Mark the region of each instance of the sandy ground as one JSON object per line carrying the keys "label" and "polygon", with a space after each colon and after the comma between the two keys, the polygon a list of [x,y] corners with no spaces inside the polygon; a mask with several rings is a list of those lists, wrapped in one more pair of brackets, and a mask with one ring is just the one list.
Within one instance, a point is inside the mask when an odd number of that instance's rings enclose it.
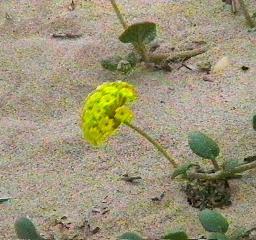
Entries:
{"label": "sandy ground", "polygon": [[[164,158],[154,151],[151,145],[127,128],[121,128],[119,136],[113,138],[105,148],[98,150],[89,146],[81,137],[79,116],[82,103],[87,94],[102,82],[123,79],[122,75],[115,75],[102,69],[99,62],[102,58],[118,53],[129,53],[129,46],[119,43],[117,38],[122,30],[108,1],[75,1],[77,5],[73,12],[68,9],[70,1],[66,0],[2,0],[0,4],[0,135],[0,190],[1,196],[10,196],[14,199],[6,204],[0,205],[0,239],[15,239],[13,224],[18,216],[29,215],[37,225],[42,233],[46,233],[48,226],[53,219],[67,216],[72,223],[77,224],[94,208],[99,209],[89,218],[92,228],[99,227],[100,231],[87,239],[112,239],[126,231],[136,231],[153,239],[169,229],[180,227],[186,228],[192,237],[204,232],[197,219],[198,210],[189,206],[181,189],[182,182],[169,180],[172,168]],[[222,151],[220,161],[224,158],[234,158],[241,159],[256,153],[256,136],[251,127],[251,116],[255,113],[256,89],[256,33],[248,33],[242,16],[233,16],[227,8],[223,8],[221,1],[209,0],[156,0],[120,0],[129,21],[150,20],[157,23],[159,39],[169,46],[180,48],[187,46],[193,41],[206,41],[209,47],[208,52],[190,60],[189,63],[194,65],[201,61],[209,61],[213,64],[223,56],[228,56],[232,64],[221,74],[211,74],[212,82],[203,81],[204,73],[193,72],[184,68],[168,73],[139,68],[126,80],[138,87],[140,95],[139,102],[135,105],[136,123],[166,146],[182,162],[189,160],[200,161],[189,149],[187,142],[188,131],[199,130],[203,131],[218,141]],[[256,226],[255,193],[256,189],[255,171],[250,171],[241,183],[236,181],[231,182],[233,193],[233,205],[220,211],[228,218],[233,227],[241,225],[249,227]],[[53,39],[51,35],[57,32],[68,32],[83,34],[82,38],[71,40]],[[138,184],[133,185],[120,180],[120,176],[125,173],[142,177]],[[150,198],[158,196],[165,191],[165,196],[160,203],[153,202]],[[248,1],[252,13],[255,2],[252,0]],[[244,65],[249,66],[249,70],[245,72],[240,69]]]}

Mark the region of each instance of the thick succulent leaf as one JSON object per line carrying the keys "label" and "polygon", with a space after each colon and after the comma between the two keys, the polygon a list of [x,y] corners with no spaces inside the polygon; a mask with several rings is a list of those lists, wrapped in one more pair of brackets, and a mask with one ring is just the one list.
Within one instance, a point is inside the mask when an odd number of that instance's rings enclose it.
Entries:
{"label": "thick succulent leaf", "polygon": [[215,159],[219,154],[220,150],[216,142],[214,141],[206,135],[200,132],[193,132],[189,134],[188,141],[190,147],[193,152],[199,156],[203,158],[210,159]]}
{"label": "thick succulent leaf", "polygon": [[29,240],[33,239],[34,240],[46,240],[40,236],[31,220],[25,217],[20,217],[22,218],[17,219],[15,223],[15,228],[16,234],[18,238],[18,239]]}
{"label": "thick succulent leaf", "polygon": [[102,67],[108,70],[112,71],[116,71],[119,63],[122,59],[120,56],[114,56],[109,58],[108,58],[101,61],[101,63]]}
{"label": "thick succulent leaf", "polygon": [[206,209],[202,211],[201,211],[199,215],[199,219],[202,225],[206,231],[211,232],[215,232],[226,233],[228,229],[229,225],[226,219],[219,213],[213,210]]}
{"label": "thick succulent leaf", "polygon": [[143,43],[147,44],[154,40],[156,36],[156,24],[151,22],[143,22],[141,23],[137,23],[130,26],[125,30],[119,38],[120,41],[124,43],[139,43],[137,44]]}
{"label": "thick succulent leaf", "polygon": [[130,232],[126,232],[128,233],[125,233],[118,237],[118,239],[123,240],[143,240],[143,238],[138,235],[138,234]]}
{"label": "thick succulent leaf", "polygon": [[190,168],[194,166],[198,166],[198,165],[190,163],[189,163],[182,165],[175,169],[175,171],[173,173],[171,178],[173,179],[178,176],[181,175],[186,175],[186,173]]}
{"label": "thick succulent leaf", "polygon": [[237,160],[229,160],[225,162],[223,168],[224,166],[225,171],[232,172],[236,167],[240,165],[239,161]]}
{"label": "thick succulent leaf", "polygon": [[253,118],[252,122],[253,124],[253,128],[256,132],[256,115],[254,115]]}
{"label": "thick succulent leaf", "polygon": [[215,233],[211,233],[208,238],[210,240],[229,240],[229,239],[225,234],[217,232],[213,232]]}
{"label": "thick succulent leaf", "polygon": [[166,234],[163,238],[163,239],[176,240],[188,240],[188,236],[187,235],[184,231],[180,230],[174,230],[176,231],[172,231]]}

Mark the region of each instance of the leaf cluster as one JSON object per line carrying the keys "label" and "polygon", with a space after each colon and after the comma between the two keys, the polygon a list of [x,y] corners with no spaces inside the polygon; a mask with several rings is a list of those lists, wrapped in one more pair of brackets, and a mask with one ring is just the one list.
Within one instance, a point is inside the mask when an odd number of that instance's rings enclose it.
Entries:
{"label": "leaf cluster", "polygon": [[[199,213],[199,220],[202,226],[207,233],[208,231],[208,240],[241,240],[245,237],[246,237],[250,234],[251,230],[247,230],[243,228],[236,228],[236,230],[228,234],[227,233],[229,229],[229,224],[226,218],[221,214],[216,211],[207,209],[205,209]],[[161,239],[172,240],[188,240],[193,239],[188,237],[188,234],[183,230],[179,229],[177,230],[173,230],[166,233]],[[123,240],[141,240],[146,239],[135,233],[131,232],[127,232],[119,237],[118,239]]]}

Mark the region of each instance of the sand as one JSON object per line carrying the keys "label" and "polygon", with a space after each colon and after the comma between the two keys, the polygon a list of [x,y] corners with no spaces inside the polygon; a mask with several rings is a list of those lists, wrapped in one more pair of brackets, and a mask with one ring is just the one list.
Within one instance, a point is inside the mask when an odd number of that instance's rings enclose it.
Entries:
{"label": "sand", "polygon": [[[82,138],[80,127],[80,115],[83,102],[88,93],[103,82],[121,80],[126,77],[121,74],[114,74],[101,68],[99,61],[107,56],[118,54],[126,54],[131,50],[131,46],[120,43],[117,38],[123,31],[108,1],[99,0],[89,1],[75,0],[76,7],[74,11],[68,9],[71,0],[28,0],[16,1],[12,0],[0,2],[0,108],[0,182],[0,197],[9,196],[13,198],[10,202],[0,205],[0,239],[16,239],[13,223],[17,217],[27,215],[31,217],[43,234],[49,234],[54,219],[66,216],[75,227],[93,210],[98,209],[89,217],[91,228],[101,228],[98,232],[87,237],[90,239],[113,239],[127,231],[136,231],[149,238],[156,239],[168,230],[179,227],[186,229],[192,238],[205,233],[200,225],[197,217],[199,210],[189,206],[185,195],[181,190],[182,182],[169,179],[173,168],[148,142],[126,127],[121,127],[119,135],[111,139],[103,149],[96,149],[88,145]],[[140,97],[134,108],[136,115],[136,124],[146,131],[167,147],[181,163],[189,160],[201,162],[202,160],[192,153],[188,146],[187,135],[190,131],[199,130],[207,134],[217,141],[221,149],[220,163],[224,159],[241,159],[255,154],[256,144],[256,135],[251,126],[251,117],[255,113],[256,89],[256,33],[249,33],[242,15],[234,16],[220,1],[188,0],[171,1],[163,0],[119,0],[128,22],[148,20],[158,24],[158,39],[166,45],[180,49],[186,49],[194,41],[205,41],[209,48],[207,52],[189,60],[187,64],[194,65],[207,60],[213,65],[224,56],[229,57],[230,63],[223,71],[209,75],[210,81],[204,81],[205,73],[189,70],[185,68],[177,69],[171,72],[155,71],[140,67],[125,80],[137,87]],[[256,191],[255,169],[246,174],[242,181],[231,181],[233,205],[219,210],[229,219],[232,228],[239,226],[252,227],[256,225],[255,195]],[[69,40],[52,38],[53,33],[83,34],[81,38]],[[133,176],[139,176],[143,179],[136,184],[131,184],[120,180],[120,176],[126,173]],[[150,199],[159,195],[164,191],[165,195],[161,202],[155,202]],[[251,14],[255,9],[254,0],[249,0]],[[249,67],[248,71],[240,70],[243,65]]]}

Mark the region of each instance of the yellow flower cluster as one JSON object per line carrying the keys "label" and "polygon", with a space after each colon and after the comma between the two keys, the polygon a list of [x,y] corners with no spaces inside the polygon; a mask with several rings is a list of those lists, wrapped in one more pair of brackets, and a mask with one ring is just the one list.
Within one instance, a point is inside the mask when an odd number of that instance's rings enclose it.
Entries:
{"label": "yellow flower cluster", "polygon": [[130,123],[133,118],[133,111],[129,108],[129,104],[133,102],[137,99],[137,92],[133,86],[125,82],[117,81],[119,82],[112,82],[104,83],[96,88],[96,90],[94,91],[86,98],[82,113],[82,125],[83,135],[86,140],[90,143],[94,145],[100,145],[107,141],[110,136],[114,134],[121,123]]}

